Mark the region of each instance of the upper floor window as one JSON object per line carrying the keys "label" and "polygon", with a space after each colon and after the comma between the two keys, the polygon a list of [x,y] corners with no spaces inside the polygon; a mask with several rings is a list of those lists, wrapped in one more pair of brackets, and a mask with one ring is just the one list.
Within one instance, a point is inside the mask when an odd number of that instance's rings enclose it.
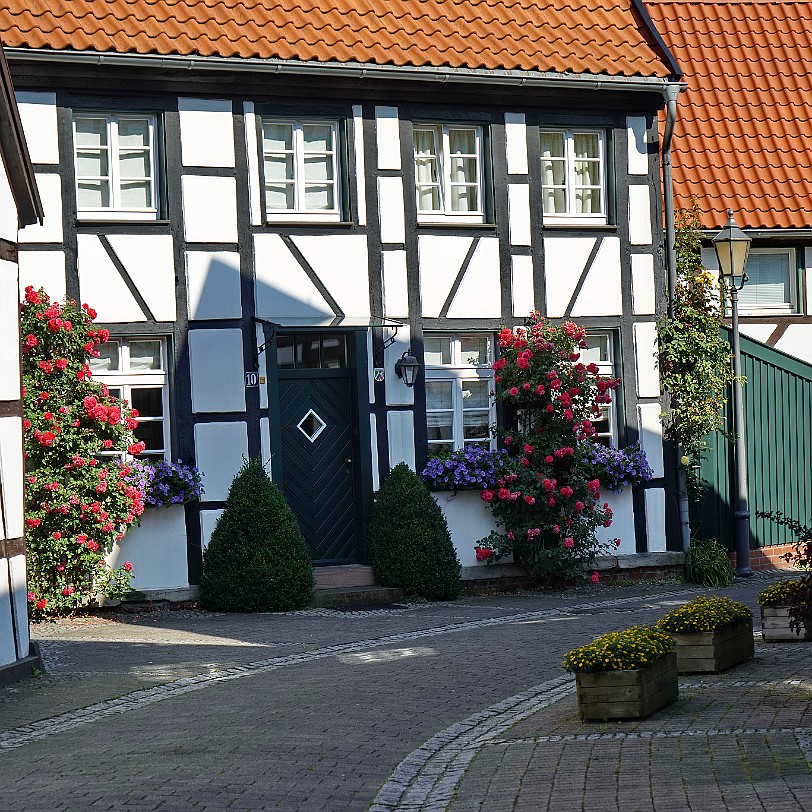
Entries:
{"label": "upper floor window", "polygon": [[156,173],[156,117],[152,115],[96,114],[83,114],[74,116],[74,140],[78,215],[120,219],[158,219],[158,203]]}
{"label": "upper floor window", "polygon": [[484,221],[482,157],[482,127],[443,125],[421,125],[414,127],[415,178],[418,216],[422,221],[441,220],[450,216],[462,221],[479,222]]}
{"label": "upper floor window", "polygon": [[746,271],[748,279],[739,293],[739,307],[742,312],[797,312],[797,304],[795,251],[791,249],[751,249],[748,256]]}
{"label": "upper floor window", "polygon": [[340,195],[339,130],[337,121],[262,119],[262,145],[264,169],[264,185],[266,213],[275,219],[296,218],[340,220],[341,204]]}
{"label": "upper floor window", "polygon": [[543,130],[540,134],[540,148],[543,207],[545,218],[606,222],[605,135],[601,131]]}
{"label": "upper floor window", "polygon": [[424,334],[424,351],[426,387],[426,417],[429,455],[476,445],[486,448],[495,447],[490,428],[495,422],[495,401],[491,393],[494,385],[492,365],[493,359],[493,338],[488,334]]}

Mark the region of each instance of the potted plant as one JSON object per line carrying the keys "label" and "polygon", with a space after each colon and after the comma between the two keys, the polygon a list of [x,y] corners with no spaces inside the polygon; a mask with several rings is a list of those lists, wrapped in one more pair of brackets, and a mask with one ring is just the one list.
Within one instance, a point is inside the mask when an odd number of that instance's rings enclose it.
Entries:
{"label": "potted plant", "polygon": [[758,597],[761,612],[762,634],[764,642],[795,641],[805,641],[812,640],[812,608],[807,609],[806,618],[798,623],[791,623],[790,609],[804,598],[807,587],[805,579],[782,579],[763,590]]}
{"label": "potted plant", "polygon": [[591,642],[567,653],[562,663],[564,670],[575,672],[579,715],[583,721],[644,718],[678,698],[677,664],[673,640],[667,632],[651,627],[637,626],[621,631],[604,634]]}
{"label": "potted plant", "polygon": [[753,656],[754,652],[752,613],[748,607],[725,597],[701,596],[667,613],[657,624],[658,628],[671,634],[675,643],[679,673],[713,673],[724,670]]}

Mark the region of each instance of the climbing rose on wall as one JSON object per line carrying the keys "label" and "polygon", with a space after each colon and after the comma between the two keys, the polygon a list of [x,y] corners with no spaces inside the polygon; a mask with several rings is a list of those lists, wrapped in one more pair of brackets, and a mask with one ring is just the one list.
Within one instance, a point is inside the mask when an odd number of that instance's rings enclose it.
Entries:
{"label": "climbing rose on wall", "polygon": [[110,395],[107,387],[93,380],[88,361],[99,354],[96,348],[110,338],[107,330],[94,328],[95,311],[87,305],[77,306],[74,301],[51,302],[46,292],[27,287],[21,315],[26,501],[26,533],[30,607],[33,616],[70,613],[88,602],[96,594],[119,597],[129,588],[132,565],[111,569],[104,560],[106,554],[143,512],[143,494],[126,479],[128,468],[109,452],[141,453],[145,445],[135,439],[137,411]]}

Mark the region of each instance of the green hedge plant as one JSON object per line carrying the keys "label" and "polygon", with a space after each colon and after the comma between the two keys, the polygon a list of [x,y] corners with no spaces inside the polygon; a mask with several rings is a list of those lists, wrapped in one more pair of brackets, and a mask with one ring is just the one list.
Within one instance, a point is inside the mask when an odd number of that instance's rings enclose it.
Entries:
{"label": "green hedge plant", "polygon": [[259,460],[253,459],[244,463],[230,487],[224,512],[218,520],[203,558],[203,575],[201,583],[201,601],[207,610],[230,612],[288,611],[308,606],[312,599],[314,580],[310,552],[298,526],[296,518],[280,490],[271,481]]}
{"label": "green hedge plant", "polygon": [[445,517],[418,475],[404,463],[399,463],[392,471],[378,493],[370,517],[367,538],[370,560],[373,566],[377,582],[383,586],[402,588],[408,594],[421,595],[431,600],[443,600],[455,598],[461,591],[459,562],[451,540]]}

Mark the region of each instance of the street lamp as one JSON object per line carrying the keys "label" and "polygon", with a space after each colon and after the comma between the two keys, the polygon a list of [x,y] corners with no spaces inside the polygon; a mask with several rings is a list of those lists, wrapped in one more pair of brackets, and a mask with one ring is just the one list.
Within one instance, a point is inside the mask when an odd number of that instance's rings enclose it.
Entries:
{"label": "street lamp", "polygon": [[754,575],[750,565],[750,517],[748,499],[746,447],[745,443],[740,340],[738,314],[738,294],[748,279],[745,271],[751,240],[735,223],[732,209],[728,209],[728,222],[713,240],[724,288],[730,293],[733,364],[733,403],[734,413],[736,498],[734,515],[734,531],[736,555],[736,570],[741,577]]}

